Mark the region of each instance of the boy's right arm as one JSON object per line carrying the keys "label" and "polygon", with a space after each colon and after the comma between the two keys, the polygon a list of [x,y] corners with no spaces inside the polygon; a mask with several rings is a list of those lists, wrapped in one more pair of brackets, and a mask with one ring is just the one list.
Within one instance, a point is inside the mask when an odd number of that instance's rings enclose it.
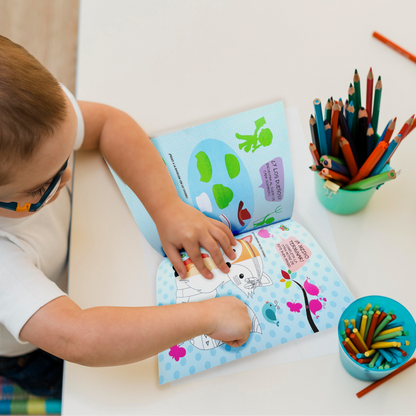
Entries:
{"label": "boy's right arm", "polygon": [[63,296],[51,301],[36,312],[23,327],[20,333],[21,338],[54,355],[71,362],[94,367],[124,365],[145,359],[180,343],[202,334],[221,340],[234,347],[240,346],[246,342],[250,333],[251,323],[245,303],[233,297],[225,297],[199,302],[153,307],[96,307],[83,310],[67,297]]}

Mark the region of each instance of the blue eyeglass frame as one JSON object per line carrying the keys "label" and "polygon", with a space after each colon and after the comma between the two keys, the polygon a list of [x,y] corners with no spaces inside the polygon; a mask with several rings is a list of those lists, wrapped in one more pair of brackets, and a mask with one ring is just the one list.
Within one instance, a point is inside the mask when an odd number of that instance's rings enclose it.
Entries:
{"label": "blue eyeglass frame", "polygon": [[26,203],[21,207],[18,202],[10,202],[8,203],[0,202],[0,208],[2,208],[17,212],[35,212],[41,208],[42,208],[51,193],[58,184],[62,176],[68,165],[68,158],[57,174],[56,174],[51,183],[46,190],[39,201],[36,204]]}

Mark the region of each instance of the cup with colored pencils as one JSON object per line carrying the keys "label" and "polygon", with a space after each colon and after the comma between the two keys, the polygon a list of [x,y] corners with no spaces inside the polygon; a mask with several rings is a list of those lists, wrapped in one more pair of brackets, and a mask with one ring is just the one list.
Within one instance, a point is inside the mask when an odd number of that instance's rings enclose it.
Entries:
{"label": "cup with colored pencils", "polygon": [[399,147],[403,147],[403,141],[416,127],[416,120],[414,114],[407,120],[397,135],[393,135],[397,119],[395,118],[389,121],[380,135],[378,133],[382,86],[381,76],[373,89],[373,83],[374,79],[371,67],[367,77],[366,99],[365,103],[361,101],[361,89],[360,78],[356,69],[348,90],[348,97],[344,104],[342,98],[335,102],[332,97],[327,100],[324,110],[319,99],[313,101],[315,115],[310,116],[310,126],[312,141],[309,147],[314,163],[310,169],[316,173],[315,180],[317,196],[321,203],[329,210],[338,214],[351,214],[357,212],[365,207],[376,190],[382,185],[395,179],[400,172],[390,167],[390,160]]}
{"label": "cup with colored pencils", "polygon": [[338,332],[340,359],[345,369],[353,376],[361,380],[370,381],[382,379],[408,361],[414,353],[416,345],[416,323],[409,311],[397,301],[387,297],[374,295],[358,299],[349,305],[342,314],[338,326]]}

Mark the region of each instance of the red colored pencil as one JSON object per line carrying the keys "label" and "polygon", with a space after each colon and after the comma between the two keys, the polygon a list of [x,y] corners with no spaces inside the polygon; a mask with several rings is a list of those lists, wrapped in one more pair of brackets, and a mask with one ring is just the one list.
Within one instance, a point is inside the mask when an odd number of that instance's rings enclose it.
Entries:
{"label": "red colored pencil", "polygon": [[407,362],[399,367],[394,371],[390,374],[384,378],[373,383],[369,386],[362,390],[356,394],[358,398],[360,398],[374,389],[398,374],[406,369],[416,363],[416,358],[412,358]]}
{"label": "red colored pencil", "polygon": [[366,178],[370,173],[382,156],[387,149],[388,145],[385,141],[380,141],[374,150],[362,166],[357,174],[348,184],[353,184],[361,180]]}
{"label": "red colored pencil", "polygon": [[395,117],[391,122],[388,127],[384,137],[383,140],[384,142],[389,143],[390,140],[394,131],[396,124],[397,117]]}
{"label": "red colored pencil", "polygon": [[383,36],[377,32],[373,32],[373,37],[384,43],[388,46],[395,50],[395,51],[399,53],[413,62],[416,63],[416,56],[407,51]]}
{"label": "red colored pencil", "polygon": [[317,150],[316,147],[313,143],[310,143],[309,148],[310,151],[316,165],[318,165],[320,164],[319,160],[320,158]]}
{"label": "red colored pencil", "polygon": [[366,108],[368,115],[368,123],[371,123],[372,110],[373,92],[373,83],[374,79],[373,74],[371,66],[368,74],[367,77],[367,81],[366,102]]}
{"label": "red colored pencil", "polygon": [[401,133],[402,141],[410,131],[412,127],[412,124],[414,120],[415,115],[412,115],[405,123],[399,133],[400,135]]}
{"label": "red colored pencil", "polygon": [[416,127],[416,117],[413,121],[412,125],[409,130],[407,134],[407,135],[411,133]]}
{"label": "red colored pencil", "polygon": [[350,180],[351,179],[346,176],[339,173],[329,169],[325,168],[321,170],[321,172],[323,176],[324,176],[329,179],[333,179],[344,183],[348,183]]}
{"label": "red colored pencil", "polygon": [[370,363],[372,360],[372,358],[366,358],[364,359],[360,359],[359,358],[358,363],[362,364],[365,363]]}
{"label": "red colored pencil", "polygon": [[378,318],[376,325],[379,325],[384,319],[387,315],[387,313],[383,312],[382,312]]}
{"label": "red colored pencil", "polygon": [[347,165],[352,177],[354,177],[358,172],[358,167],[351,149],[349,142],[343,137],[341,137],[339,142],[342,152],[344,155]]}
{"label": "red colored pencil", "polygon": [[342,341],[342,344],[348,353],[353,354],[355,353],[353,351],[346,341]]}

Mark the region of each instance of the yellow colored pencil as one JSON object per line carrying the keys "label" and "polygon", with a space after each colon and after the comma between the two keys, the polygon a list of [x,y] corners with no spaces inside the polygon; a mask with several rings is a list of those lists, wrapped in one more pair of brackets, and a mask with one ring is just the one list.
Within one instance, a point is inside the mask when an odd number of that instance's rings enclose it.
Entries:
{"label": "yellow colored pencil", "polygon": [[396,347],[400,347],[402,343],[398,342],[377,342],[373,344],[371,344],[371,348],[374,349],[387,348]]}
{"label": "yellow colored pencil", "polygon": [[385,330],[379,333],[378,335],[384,335],[395,332],[399,331],[403,331],[403,327],[401,326],[393,328],[386,330]]}
{"label": "yellow colored pencil", "polygon": [[353,326],[353,328],[356,328],[355,319],[351,319],[350,321]]}
{"label": "yellow colored pencil", "polygon": [[368,312],[372,306],[370,303],[368,303],[364,310]]}
{"label": "yellow colored pencil", "polygon": [[345,328],[347,328],[349,324],[349,320],[347,319],[345,319],[344,322]]}
{"label": "yellow colored pencil", "polygon": [[366,316],[368,315],[363,315],[362,317],[360,329],[360,334],[363,339],[364,337],[365,331],[368,317]]}
{"label": "yellow colored pencil", "polygon": [[359,352],[358,350],[350,339],[347,337],[345,340],[350,347],[354,352],[356,354],[360,353]]}
{"label": "yellow colored pencil", "polygon": [[353,331],[353,332],[357,337],[357,338],[365,350],[366,351],[368,351],[368,348],[360,334],[358,330],[359,329],[354,328]]}
{"label": "yellow colored pencil", "polygon": [[375,354],[376,352],[376,350],[375,349],[371,349],[371,350],[365,352],[364,355],[367,357],[369,357]]}

